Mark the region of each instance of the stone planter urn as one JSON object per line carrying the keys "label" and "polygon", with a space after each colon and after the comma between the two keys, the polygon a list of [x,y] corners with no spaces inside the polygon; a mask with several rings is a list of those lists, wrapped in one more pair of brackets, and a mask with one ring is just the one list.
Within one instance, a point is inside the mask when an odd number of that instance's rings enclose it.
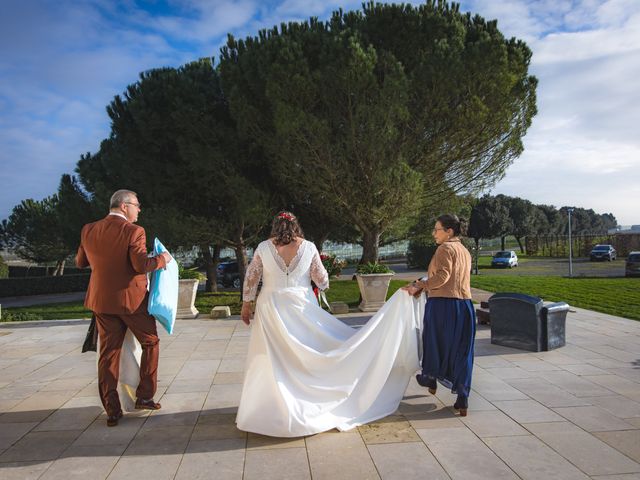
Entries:
{"label": "stone planter urn", "polygon": [[395,273],[377,273],[375,274],[357,274],[356,276],[362,299],[358,309],[364,312],[375,312],[385,303],[389,285],[392,277]]}
{"label": "stone planter urn", "polygon": [[199,312],[194,306],[199,280],[197,279],[179,279],[179,289],[176,319],[192,319],[198,316]]}

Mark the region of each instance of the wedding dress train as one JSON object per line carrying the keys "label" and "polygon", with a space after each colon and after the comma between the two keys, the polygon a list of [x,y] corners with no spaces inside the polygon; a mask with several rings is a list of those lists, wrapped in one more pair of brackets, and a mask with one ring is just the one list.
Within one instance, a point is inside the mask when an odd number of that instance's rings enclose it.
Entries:
{"label": "wedding dress train", "polygon": [[[126,412],[131,412],[135,410],[136,392],[140,379],[140,369],[142,350],[141,345],[130,330],[127,329],[121,350],[119,368],[118,392],[122,410]],[[96,357],[96,364],[99,360],[99,353]],[[97,351],[99,352],[99,338]]]}
{"label": "wedding dress train", "polygon": [[315,245],[304,240],[290,265],[286,265],[271,240],[259,244],[246,275],[245,299],[254,295],[261,277],[263,285],[257,300],[250,341],[242,393],[236,421],[239,429],[266,435],[281,437],[303,436],[332,429],[347,430],[394,413],[399,405],[411,377],[419,368],[418,350],[420,343],[420,331],[424,309],[424,295],[417,300],[403,291],[396,292],[374,316],[360,329],[349,327],[319,307],[311,287],[311,279],[322,289],[327,287],[328,279]]}

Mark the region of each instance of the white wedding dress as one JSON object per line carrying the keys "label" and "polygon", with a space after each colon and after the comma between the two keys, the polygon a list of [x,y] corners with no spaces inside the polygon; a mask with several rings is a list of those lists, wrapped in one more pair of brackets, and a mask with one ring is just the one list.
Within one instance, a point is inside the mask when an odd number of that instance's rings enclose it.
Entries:
{"label": "white wedding dress", "polygon": [[319,307],[311,287],[311,279],[323,290],[328,287],[328,278],[315,245],[305,240],[288,267],[279,255],[272,241],[268,240],[259,244],[245,277],[244,300],[253,300],[260,278],[263,286],[257,299],[241,398],[236,420],[238,429],[276,437],[292,437],[308,435],[332,429],[347,430],[394,413],[399,405],[410,379],[419,367],[418,349],[424,306],[424,295],[418,300],[399,290],[360,330],[349,327]]}

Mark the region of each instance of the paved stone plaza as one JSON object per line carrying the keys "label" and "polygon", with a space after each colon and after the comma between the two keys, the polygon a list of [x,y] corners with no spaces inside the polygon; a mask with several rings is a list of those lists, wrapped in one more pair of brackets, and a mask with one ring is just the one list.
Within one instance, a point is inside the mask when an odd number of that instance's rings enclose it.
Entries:
{"label": "paved stone plaza", "polygon": [[184,479],[413,479],[508,479],[640,479],[640,323],[576,308],[568,317],[566,347],[550,352],[532,353],[491,345],[489,327],[480,326],[477,334],[475,368],[469,415],[460,419],[451,408],[453,396],[441,387],[434,398],[412,380],[398,412],[393,416],[349,432],[333,431],[299,439],[276,439],[237,431],[234,422],[250,330],[237,319],[179,321],[172,336],[162,334],[158,396],[163,406],[161,411],[126,414],[117,427],[109,429],[97,395],[96,354],[80,352],[88,321],[32,322],[0,325],[0,479],[117,479],[121,478]]}

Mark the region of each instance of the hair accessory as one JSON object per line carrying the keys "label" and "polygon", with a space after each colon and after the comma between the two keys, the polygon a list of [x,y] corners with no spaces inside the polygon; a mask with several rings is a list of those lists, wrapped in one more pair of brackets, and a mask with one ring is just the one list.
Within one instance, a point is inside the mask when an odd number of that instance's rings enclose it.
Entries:
{"label": "hair accessory", "polygon": [[295,218],[293,216],[285,212],[279,214],[277,218],[282,218],[286,219],[290,221],[291,221]]}

